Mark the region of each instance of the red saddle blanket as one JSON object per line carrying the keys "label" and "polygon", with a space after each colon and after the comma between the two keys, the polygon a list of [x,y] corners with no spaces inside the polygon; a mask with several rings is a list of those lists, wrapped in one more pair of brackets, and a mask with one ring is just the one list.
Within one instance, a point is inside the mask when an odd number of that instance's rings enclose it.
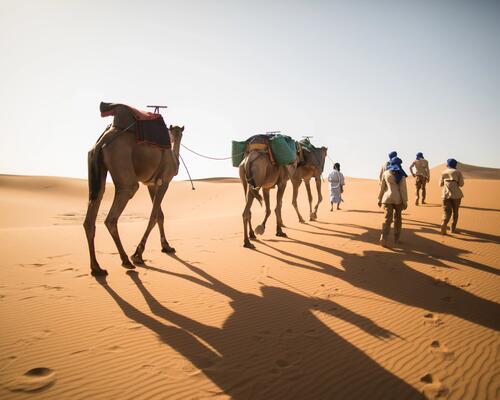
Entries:
{"label": "red saddle blanket", "polygon": [[136,138],[138,143],[151,145],[166,149],[171,148],[171,144],[167,126],[161,114],[138,110],[127,105],[115,103],[107,103],[101,102],[100,107],[101,117],[114,116],[113,125],[119,128],[136,132]]}

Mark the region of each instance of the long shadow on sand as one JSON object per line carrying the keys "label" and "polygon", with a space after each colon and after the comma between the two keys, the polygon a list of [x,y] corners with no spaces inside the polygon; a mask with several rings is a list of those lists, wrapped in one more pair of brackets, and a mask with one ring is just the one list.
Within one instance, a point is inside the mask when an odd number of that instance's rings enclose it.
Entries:
{"label": "long shadow on sand", "polygon": [[[486,243],[500,244],[500,236],[491,234],[463,229],[459,229],[459,235],[453,235],[453,237],[459,240],[466,241]],[[426,231],[432,230],[436,234],[439,230],[441,225],[433,223],[425,222],[413,219],[405,218],[403,224],[410,225],[420,226],[429,229]]]}
{"label": "long shadow on sand", "polygon": [[206,325],[175,312],[161,304],[145,286],[136,271],[128,274],[146,301],[152,313],[166,323],[144,313],[118,295],[107,283],[105,279],[99,279],[100,283],[118,305],[127,317],[143,325],[158,335],[162,341],[170,346],[196,366],[220,388],[220,392],[206,395],[226,394],[235,399],[364,399],[368,398],[405,399],[422,398],[421,394],[411,386],[379,365],[356,347],[331,330],[314,315],[313,311],[320,311],[355,325],[369,334],[384,340],[392,337],[391,333],[364,317],[328,300],[313,298],[275,286],[263,286],[261,296],[238,291],[191,264],[176,258],[197,276],[176,273],[145,265],[146,269],[171,275],[173,279],[182,278],[201,286],[209,288],[229,298],[233,311],[221,328]]}
{"label": "long shadow on sand", "polygon": [[[404,228],[405,248],[396,252],[378,251],[374,250],[364,251],[362,255],[349,253],[315,243],[289,238],[288,240],[307,248],[318,250],[340,257],[342,270],[331,265],[299,254],[307,254],[307,251],[291,253],[270,244],[286,240],[274,239],[259,242],[263,245],[288,258],[286,258],[259,250],[257,251],[291,266],[302,268],[330,275],[346,281],[355,286],[400,303],[434,312],[453,315],[471,322],[496,330],[500,330],[500,305],[476,296],[456,286],[439,281],[428,275],[418,271],[407,265],[408,261],[419,262],[442,268],[451,268],[440,260],[445,260],[498,275],[498,270],[492,267],[460,258],[463,250],[451,248],[443,244],[417,235],[415,230]],[[353,239],[376,244],[381,231],[376,229],[349,224],[345,226],[362,228],[366,231],[360,235],[352,234]]]}
{"label": "long shadow on sand", "polygon": [[461,205],[460,208],[468,209],[472,210],[483,211],[496,212],[500,212],[500,209],[492,208],[477,207],[464,205]]}

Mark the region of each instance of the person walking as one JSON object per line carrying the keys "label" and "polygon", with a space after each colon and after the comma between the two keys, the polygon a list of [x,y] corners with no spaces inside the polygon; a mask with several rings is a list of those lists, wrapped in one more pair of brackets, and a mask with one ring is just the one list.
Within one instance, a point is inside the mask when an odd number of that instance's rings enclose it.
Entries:
{"label": "person walking", "polygon": [[[422,192],[422,200],[421,204],[425,204],[426,194],[426,184],[430,179],[430,172],[428,162],[424,157],[422,152],[418,152],[416,155],[416,158],[410,166],[410,171],[412,175],[415,179],[416,190],[416,194],[415,205],[418,206],[420,194],[420,189]],[[413,168],[415,168],[415,172],[414,173]]]}
{"label": "person walking", "polygon": [[448,223],[453,216],[451,230],[452,233],[458,233],[457,226],[461,201],[464,196],[462,191],[460,188],[464,186],[464,181],[463,174],[457,168],[457,161],[454,159],[447,159],[447,167],[441,174],[439,184],[443,189],[442,193],[443,205],[443,217],[441,227],[441,235],[447,235]]}
{"label": "person walking", "polygon": [[343,200],[342,198],[343,188],[345,184],[344,177],[340,170],[340,163],[335,163],[333,167],[333,172],[328,176],[328,180],[330,183],[330,195],[331,207],[330,211],[333,211],[333,205],[337,203],[337,210],[340,210],[340,204]]}
{"label": "person walking", "polygon": [[381,185],[378,200],[378,206],[384,208],[385,212],[385,218],[382,227],[382,233],[380,239],[380,243],[383,247],[387,247],[387,240],[393,220],[394,218],[394,243],[398,244],[400,240],[402,225],[402,211],[407,208],[407,192],[406,179],[407,175],[402,167],[402,159],[393,156],[387,169],[382,175]]}
{"label": "person walking", "polygon": [[390,160],[395,157],[397,157],[397,152],[395,151],[393,151],[388,154],[389,160],[383,164],[380,170],[379,177],[379,181],[382,181],[382,176],[385,171],[386,171],[390,164]]}

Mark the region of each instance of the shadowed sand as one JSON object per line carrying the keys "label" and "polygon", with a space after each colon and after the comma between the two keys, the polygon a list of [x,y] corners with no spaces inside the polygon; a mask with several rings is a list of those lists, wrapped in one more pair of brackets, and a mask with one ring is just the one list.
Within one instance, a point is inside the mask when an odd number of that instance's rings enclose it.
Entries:
{"label": "shadowed sand", "polygon": [[[173,182],[164,201],[166,237],[177,250],[176,256],[163,255],[156,227],[144,252],[145,264],[126,274],[112,240],[103,224],[114,190],[109,184],[98,219],[96,246],[98,259],[111,275],[98,281],[90,276],[87,247],[82,224],[87,203],[87,181],[48,177],[0,176],[0,237],[3,259],[0,275],[0,398],[67,399],[175,399],[198,398],[269,399],[416,399],[420,398],[493,399],[498,395],[500,228],[500,180],[491,179],[495,171],[468,166],[465,193],[459,224],[461,233],[442,238],[438,229],[441,213],[436,167],[428,188],[428,205],[417,207],[411,204],[404,214],[402,244],[396,248],[383,249],[377,245],[383,215],[376,205],[377,181],[348,178],[341,211],[329,212],[329,204],[322,204],[316,222],[299,224],[291,204],[291,186],[284,196],[283,218],[289,238],[276,238],[271,228],[255,241],[256,251],[242,248],[243,192],[239,183],[230,178],[199,180],[193,192],[188,182]],[[149,216],[151,200],[142,186],[118,222],[125,249],[131,254],[140,239]],[[263,219],[263,209],[253,208],[254,224]],[[299,196],[299,205],[304,212],[308,207],[305,191]],[[409,193],[413,193],[413,179],[408,180]],[[328,198],[327,185],[323,185],[323,197]]]}

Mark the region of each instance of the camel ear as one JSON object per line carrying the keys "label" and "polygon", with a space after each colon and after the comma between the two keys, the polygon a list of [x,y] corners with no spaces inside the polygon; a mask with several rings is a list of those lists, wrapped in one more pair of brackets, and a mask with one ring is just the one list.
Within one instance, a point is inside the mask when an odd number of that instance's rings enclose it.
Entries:
{"label": "camel ear", "polygon": [[171,124],[169,128],[171,130],[173,127]]}
{"label": "camel ear", "polygon": [[184,126],[182,126],[181,131],[182,133],[184,130]]}

